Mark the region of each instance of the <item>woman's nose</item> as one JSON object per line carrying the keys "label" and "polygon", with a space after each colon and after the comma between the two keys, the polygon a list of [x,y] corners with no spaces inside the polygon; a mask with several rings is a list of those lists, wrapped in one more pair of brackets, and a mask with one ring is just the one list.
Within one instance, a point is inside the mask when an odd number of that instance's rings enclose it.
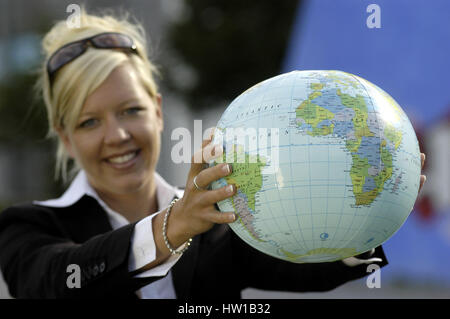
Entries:
{"label": "woman's nose", "polygon": [[106,125],[105,133],[104,138],[104,142],[109,145],[119,144],[124,142],[125,141],[129,140],[130,136],[130,134],[124,125],[121,125],[120,121],[114,120],[110,120]]}

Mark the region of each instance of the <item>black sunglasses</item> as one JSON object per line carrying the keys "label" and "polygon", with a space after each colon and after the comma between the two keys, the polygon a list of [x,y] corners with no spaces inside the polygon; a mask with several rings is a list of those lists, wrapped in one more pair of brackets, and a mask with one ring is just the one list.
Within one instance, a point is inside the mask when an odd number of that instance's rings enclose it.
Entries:
{"label": "black sunglasses", "polygon": [[51,83],[56,72],[65,65],[72,61],[84,53],[90,45],[91,46],[100,49],[122,49],[127,50],[133,53],[138,54],[136,46],[132,38],[124,34],[112,32],[105,32],[107,33],[102,33],[64,45],[52,54],[47,63],[47,70],[49,77]]}

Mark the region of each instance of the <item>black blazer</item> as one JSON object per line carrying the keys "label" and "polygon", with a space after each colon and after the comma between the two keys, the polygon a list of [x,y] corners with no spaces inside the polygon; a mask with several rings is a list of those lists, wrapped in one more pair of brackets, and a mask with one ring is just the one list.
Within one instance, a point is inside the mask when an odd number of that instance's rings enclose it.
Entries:
{"label": "black blazer", "polygon": [[[135,291],[162,277],[133,278],[133,274],[128,271],[128,260],[131,238],[136,222],[113,231],[106,213],[96,200],[86,195],[72,206],[61,208],[47,207],[30,204],[15,205],[0,213],[0,266],[12,296],[19,298],[137,298]],[[250,287],[269,290],[304,292],[309,291],[325,291],[330,290],[350,280],[367,276],[367,264],[351,267],[339,262],[308,264],[296,264],[280,260],[261,253],[248,245],[235,235],[228,225],[215,225],[211,230],[194,238],[190,247],[171,270],[177,299],[196,299],[241,298],[241,290]],[[81,288],[68,289],[66,281],[69,275],[66,267],[71,264],[78,264],[81,269]],[[377,264],[381,267],[388,263],[380,245],[372,257],[380,257],[384,261]]]}

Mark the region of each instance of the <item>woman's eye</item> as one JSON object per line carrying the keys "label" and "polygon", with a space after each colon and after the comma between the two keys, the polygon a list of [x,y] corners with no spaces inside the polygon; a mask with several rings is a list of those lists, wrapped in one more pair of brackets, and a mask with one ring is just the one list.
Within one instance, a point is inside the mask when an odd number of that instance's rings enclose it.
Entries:
{"label": "woman's eye", "polygon": [[79,124],[79,127],[82,128],[86,128],[94,126],[97,122],[97,120],[95,119],[88,119],[84,121]]}

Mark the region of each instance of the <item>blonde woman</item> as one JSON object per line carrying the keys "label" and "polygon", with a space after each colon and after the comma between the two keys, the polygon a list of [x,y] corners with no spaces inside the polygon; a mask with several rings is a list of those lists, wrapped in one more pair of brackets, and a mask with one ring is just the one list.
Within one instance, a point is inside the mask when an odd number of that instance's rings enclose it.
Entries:
{"label": "blonde woman", "polygon": [[[197,298],[240,297],[241,290],[247,287],[276,290],[303,291],[322,291],[331,289],[350,280],[365,276],[367,263],[375,262],[384,267],[387,262],[381,247],[372,252],[369,259],[351,258],[343,262],[319,264],[293,264],[266,256],[249,247],[234,235],[225,224],[235,221],[234,212],[219,213],[213,204],[234,195],[235,186],[214,190],[206,189],[211,182],[231,173],[231,166],[224,164],[205,169],[203,163],[192,163],[184,191],[168,184],[155,170],[160,152],[160,135],[163,130],[162,101],[153,77],[155,68],[148,58],[144,32],[141,26],[110,16],[93,16],[82,10],[80,29],[68,29],[64,21],[57,23],[44,38],[42,42],[46,57],[39,82],[48,113],[49,132],[58,142],[56,171],[64,179],[69,178],[68,161],[74,159],[76,176],[64,194],[56,199],[13,206],[0,213],[0,265],[11,295],[18,298],[91,298],[108,297],[131,298]],[[205,140],[201,151],[204,162],[221,154],[221,149]]]}

